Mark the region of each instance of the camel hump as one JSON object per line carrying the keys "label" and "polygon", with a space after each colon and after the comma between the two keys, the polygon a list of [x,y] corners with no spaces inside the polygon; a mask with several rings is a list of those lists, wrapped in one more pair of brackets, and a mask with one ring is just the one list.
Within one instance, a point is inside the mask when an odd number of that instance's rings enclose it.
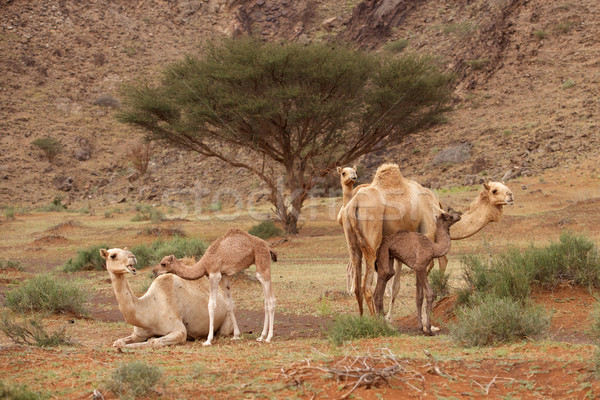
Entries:
{"label": "camel hump", "polygon": [[398,164],[393,164],[387,163],[380,166],[377,170],[373,179],[372,184],[380,186],[383,188],[396,188],[400,185],[404,184],[405,179],[399,169]]}
{"label": "camel hump", "polygon": [[277,262],[277,254],[271,250],[269,250],[271,259],[273,262]]}

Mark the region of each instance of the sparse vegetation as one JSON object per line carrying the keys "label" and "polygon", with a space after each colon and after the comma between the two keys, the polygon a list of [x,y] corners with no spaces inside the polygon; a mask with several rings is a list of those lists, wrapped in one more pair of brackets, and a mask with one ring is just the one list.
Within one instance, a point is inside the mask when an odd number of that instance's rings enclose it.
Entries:
{"label": "sparse vegetation", "polygon": [[51,137],[43,137],[37,139],[32,142],[32,146],[33,145],[41,149],[47,157],[49,162],[52,163],[54,159],[62,150],[62,143],[58,139]]}
{"label": "sparse vegetation", "polygon": [[0,330],[16,344],[27,345],[33,345],[41,347],[56,347],[62,345],[69,345],[74,344],[66,334],[66,325],[52,333],[48,332],[42,321],[39,317],[24,318],[22,323],[17,322],[14,318],[10,317],[8,313],[4,313],[0,320]]}
{"label": "sparse vegetation", "polygon": [[538,30],[533,32],[534,36],[539,39],[542,40],[547,37],[547,32],[543,30]]}
{"label": "sparse vegetation", "polygon": [[50,395],[32,391],[28,389],[26,385],[6,383],[4,381],[0,381],[0,399],[15,400],[42,400],[49,399]]}
{"label": "sparse vegetation", "polygon": [[87,304],[90,294],[79,281],[71,279],[63,278],[58,275],[43,274],[32,278],[21,284],[16,288],[6,292],[5,305],[13,311],[22,313],[29,312],[68,313],[72,313],[79,316],[86,316],[89,312]]}
{"label": "sparse vegetation", "polygon": [[212,203],[208,206],[208,210],[212,212],[217,212],[222,210],[222,203],[219,201],[217,201]]}
{"label": "sparse vegetation", "polygon": [[148,142],[144,142],[142,143],[137,143],[130,146],[126,153],[127,157],[137,171],[142,176],[146,173],[153,153],[152,145]]}
{"label": "sparse vegetation", "polygon": [[561,88],[564,89],[569,89],[575,86],[575,82],[573,80],[569,79],[567,79],[561,84]]}
{"label": "sparse vegetation", "polygon": [[464,345],[468,347],[493,345],[501,343],[511,342],[518,339],[533,338],[544,334],[550,326],[550,318],[542,308],[528,303],[524,305],[510,298],[502,298],[489,295],[477,298],[472,306],[460,308],[457,313],[457,321],[450,325],[450,331],[452,336]]}
{"label": "sparse vegetation", "polygon": [[13,220],[15,219],[16,209],[13,207],[9,207],[5,209],[5,216],[6,220]]}
{"label": "sparse vegetation", "polygon": [[136,257],[138,263],[137,268],[143,268],[155,265],[165,256],[173,254],[178,258],[189,257],[200,258],[208,246],[203,241],[192,238],[175,237],[169,240],[157,240],[149,245],[141,245],[133,247],[131,250]]}
{"label": "sparse vegetation", "polygon": [[340,315],[334,322],[328,333],[328,337],[331,342],[338,346],[347,341],[363,338],[371,338],[393,336],[398,336],[398,331],[394,328],[389,326],[383,318],[378,316],[370,317],[371,316]]}
{"label": "sparse vegetation", "polygon": [[489,65],[489,59],[485,58],[481,59],[466,60],[466,64],[468,65],[474,70],[480,70],[484,68],[488,63]]}
{"label": "sparse vegetation", "polygon": [[442,298],[450,293],[449,283],[448,285],[450,275],[443,272],[438,268],[435,268],[429,272],[428,278],[432,289],[437,299]]}
{"label": "sparse vegetation", "polygon": [[48,212],[61,212],[66,210],[67,209],[66,205],[62,204],[63,197],[58,195],[53,198],[52,203],[46,205],[41,208],[41,211]]}
{"label": "sparse vegetation", "polygon": [[465,21],[463,22],[445,24],[437,27],[445,34],[453,34],[459,36],[463,36],[471,33],[478,29],[478,26],[469,21]]}
{"label": "sparse vegetation", "polygon": [[556,31],[562,34],[566,34],[570,32],[571,31],[573,27],[573,23],[572,23],[568,21],[560,23],[555,27]]}
{"label": "sparse vegetation", "polygon": [[20,271],[24,271],[24,269],[21,265],[20,262],[11,260],[0,260],[0,270],[8,270],[10,269]]}
{"label": "sparse vegetation", "polygon": [[271,221],[267,220],[268,221],[263,221],[259,224],[252,227],[248,232],[253,235],[265,240],[269,238],[277,236],[281,236],[284,234],[283,230],[278,227]]}
{"label": "sparse vegetation", "polygon": [[62,267],[63,271],[68,272],[73,272],[85,270],[103,270],[105,267],[105,260],[100,255],[99,250],[103,248],[106,249],[111,248],[105,244],[98,245],[82,250],[78,250],[76,256],[68,260]]}
{"label": "sparse vegetation", "polygon": [[155,391],[160,384],[163,378],[163,371],[158,367],[150,365],[143,361],[134,361],[119,366],[112,374],[107,384],[108,389],[120,397],[136,398],[147,395]]}
{"label": "sparse vegetation", "polygon": [[164,220],[165,216],[161,211],[154,207],[150,205],[138,204],[136,207],[137,214],[131,219],[132,222],[149,221],[154,223],[158,223]]}
{"label": "sparse vegetation", "polygon": [[397,54],[403,51],[409,44],[408,40],[404,39],[400,39],[386,43],[384,47],[385,50],[392,53]]}

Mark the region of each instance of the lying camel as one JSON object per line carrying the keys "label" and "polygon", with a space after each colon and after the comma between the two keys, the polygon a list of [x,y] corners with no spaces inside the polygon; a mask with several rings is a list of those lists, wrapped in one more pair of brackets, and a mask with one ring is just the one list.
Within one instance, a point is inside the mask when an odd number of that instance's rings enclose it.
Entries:
{"label": "lying camel", "polygon": [[[177,260],[173,255],[164,257],[160,264],[154,267],[154,273],[158,275],[171,272],[185,279],[193,280],[208,275],[210,284],[210,294],[208,304],[210,327],[212,328],[215,315],[217,292],[220,283],[225,293],[227,313],[233,324],[234,335],[232,339],[239,339],[239,330],[234,313],[234,305],[231,295],[229,277],[255,264],[256,268],[256,276],[263,286],[265,310],[265,317],[262,335],[256,340],[270,342],[273,336],[274,310],[276,301],[271,288],[271,260],[277,261],[276,255],[269,249],[269,245],[264,240],[238,229],[231,229],[223,236],[212,243],[207,249],[203,257],[194,266],[187,266]],[[206,346],[211,345],[213,336],[209,328],[208,339],[202,344]],[[201,303],[200,308],[206,307]]]}
{"label": "lying camel", "polygon": [[121,312],[126,322],[135,326],[132,335],[115,341],[112,346],[129,348],[148,347],[159,347],[185,343],[187,338],[194,339],[207,336],[217,329],[220,335],[230,335],[233,330],[231,320],[226,317],[226,303],[222,292],[218,293],[214,318],[214,326],[209,327],[209,320],[207,311],[208,287],[208,280],[187,281],[172,274],[161,276],[154,280],[145,294],[141,298],[135,297],[126,279],[127,272],[135,275],[137,259],[128,249],[108,249],[101,249],[100,254],[106,261],[106,265]]}
{"label": "lying camel", "polygon": [[[450,249],[451,243],[449,230],[451,226],[461,219],[460,215],[443,213],[436,220],[435,242],[434,243],[423,234],[415,232],[400,231],[383,239],[379,248],[376,264],[378,279],[377,285],[382,284],[384,289],[387,281],[394,275],[393,261],[395,259],[413,269],[416,275],[416,301],[419,330],[423,330],[422,313],[424,290],[427,298],[426,321],[425,333],[432,336],[431,323],[431,316],[433,297],[433,293],[428,280],[428,267],[433,259],[446,255]],[[383,296],[384,290],[375,290],[374,296]],[[376,297],[374,302],[382,301]]]}

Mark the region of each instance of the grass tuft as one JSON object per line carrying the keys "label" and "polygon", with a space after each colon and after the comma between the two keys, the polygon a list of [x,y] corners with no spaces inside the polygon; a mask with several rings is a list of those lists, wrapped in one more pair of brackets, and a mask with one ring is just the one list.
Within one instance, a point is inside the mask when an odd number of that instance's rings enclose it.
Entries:
{"label": "grass tuft", "polygon": [[66,327],[63,327],[52,333],[47,331],[39,317],[35,317],[28,319],[24,318],[22,323],[18,323],[5,312],[0,320],[0,330],[16,344],[27,345],[34,345],[40,347],[56,347],[62,345],[71,345],[74,343],[65,335]]}
{"label": "grass tuft", "polygon": [[256,236],[264,240],[273,237],[277,236],[281,236],[284,234],[283,230],[278,227],[271,221],[264,221],[259,224],[252,227],[248,232],[252,235]]}
{"label": "grass tuft", "polygon": [[154,223],[158,223],[164,220],[165,218],[164,214],[160,211],[154,207],[149,205],[139,204],[136,207],[137,214],[131,219],[131,222],[150,221]]}
{"label": "grass tuft", "polygon": [[76,256],[68,260],[62,267],[63,271],[68,272],[73,272],[85,270],[103,270],[105,267],[105,260],[101,256],[99,252],[100,249],[106,249],[111,248],[105,244],[98,245],[82,250],[78,250]]}
{"label": "grass tuft", "polygon": [[163,378],[163,373],[160,368],[150,365],[143,361],[134,361],[129,363],[120,365],[112,374],[110,379],[107,384],[108,389],[119,396],[126,396],[132,398],[136,398],[145,396],[156,390]]}
{"label": "grass tuft", "polygon": [[44,394],[37,392],[32,391],[28,389],[26,385],[6,383],[4,381],[0,381],[0,399],[21,400],[42,400],[50,398],[49,394]]}
{"label": "grass tuft", "polygon": [[429,281],[432,289],[436,298],[442,298],[450,293],[449,282],[449,274],[446,274],[438,268],[431,270],[428,276]]}
{"label": "grass tuft", "polygon": [[13,311],[21,313],[30,312],[71,313],[81,316],[85,316],[89,314],[89,310],[87,304],[90,294],[79,281],[75,281],[71,279],[66,279],[56,275],[44,274],[46,275],[39,275],[23,283],[16,288],[6,293],[5,305]]}
{"label": "grass tuft", "polygon": [[550,317],[541,307],[529,304],[524,304],[509,298],[499,298],[492,295],[485,295],[474,301],[474,306],[460,308],[457,313],[457,321],[449,326],[451,335],[458,341],[467,347],[486,346],[511,342],[520,339],[530,338],[542,335],[548,330],[550,323]]}
{"label": "grass tuft", "polygon": [[18,261],[8,260],[0,260],[0,270],[10,270],[23,271],[25,270]]}
{"label": "grass tuft", "polygon": [[387,324],[383,318],[377,316],[373,317],[349,315],[343,315],[336,318],[332,326],[329,331],[328,336],[329,340],[336,345],[339,346],[346,341],[362,338],[371,338],[397,336],[399,332]]}

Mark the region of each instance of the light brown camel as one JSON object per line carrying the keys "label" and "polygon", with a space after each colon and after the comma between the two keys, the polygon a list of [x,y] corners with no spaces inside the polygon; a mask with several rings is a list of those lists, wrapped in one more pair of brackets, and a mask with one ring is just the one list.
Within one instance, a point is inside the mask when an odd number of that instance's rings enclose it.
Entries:
{"label": "light brown camel", "polygon": [[[269,249],[269,245],[263,240],[238,229],[231,229],[223,236],[215,241],[209,246],[201,259],[194,265],[190,267],[181,263],[173,256],[167,256],[154,269],[155,275],[171,272],[185,279],[195,280],[208,274],[210,285],[210,294],[208,306],[210,324],[212,328],[219,283],[225,293],[227,313],[233,323],[234,333],[233,339],[239,339],[239,330],[234,313],[234,305],[230,288],[230,277],[254,264],[256,265],[256,275],[263,287],[264,295],[265,317],[262,335],[256,340],[270,342],[273,335],[274,311],[276,301],[271,288],[271,260],[277,261],[276,255]],[[213,336],[210,332],[204,346],[211,345]]]}
{"label": "light brown camel", "polygon": [[[384,164],[379,167],[371,184],[358,190],[352,199],[342,210],[343,226],[352,263],[356,268],[355,279],[355,292],[361,316],[363,312],[363,295],[371,313],[383,313],[383,303],[374,305],[371,289],[376,255],[383,236],[387,236],[402,230],[421,233],[428,237],[431,241],[435,241],[435,218],[443,212],[440,202],[433,193],[416,182],[404,178],[396,164]],[[495,182],[494,188],[496,192],[492,201],[501,210],[503,204],[512,204],[512,194],[506,186]],[[478,226],[467,226],[468,223],[484,222],[474,218],[463,217],[466,223],[457,223],[454,227],[461,225],[460,230],[465,231],[469,230],[474,233],[480,230],[488,221]],[[364,256],[366,269],[364,277],[361,283],[361,261]],[[503,187],[500,191],[498,184]]]}
{"label": "light brown camel", "polygon": [[[134,295],[126,279],[126,273],[135,274],[136,257],[129,250],[116,248],[107,250],[102,248],[99,253],[106,261],[106,265],[121,312],[126,321],[134,327],[132,335],[115,341],[112,346],[133,348],[140,347],[159,347],[185,343],[187,338],[195,339],[209,335],[209,320],[206,308],[209,293],[208,288],[208,280],[188,281],[171,274],[161,276],[154,280],[145,294],[139,298]],[[226,317],[226,304],[221,290],[217,297],[214,324],[210,329],[219,329],[218,334],[229,335],[234,331],[231,320]],[[205,307],[198,307],[199,303]]]}
{"label": "light brown camel", "polygon": [[[471,203],[469,209],[461,215],[461,220],[450,227],[450,236],[451,240],[459,240],[467,238],[477,233],[489,223],[499,221],[503,213],[503,206],[514,202],[513,195],[509,188],[502,183],[498,182],[490,182],[483,184],[483,189]],[[400,288],[400,271],[403,264],[395,263],[395,274],[392,280],[392,291],[390,303],[386,317],[388,321],[392,320],[395,301]],[[444,273],[447,263],[447,257],[444,256],[438,259],[440,270]]]}
{"label": "light brown camel", "polygon": [[462,218],[457,214],[442,213],[436,220],[435,243],[428,239],[425,235],[415,232],[400,231],[383,239],[378,251],[376,266],[378,277],[377,285],[383,284],[383,289],[376,288],[374,295],[374,302],[383,301],[378,296],[383,297],[385,284],[394,274],[394,259],[398,260],[401,266],[402,262],[415,271],[416,277],[416,304],[419,330],[423,330],[422,309],[424,291],[427,299],[426,313],[425,334],[431,335],[431,316],[433,297],[433,293],[428,280],[428,267],[434,259],[446,255],[450,249],[451,243],[449,231],[451,226]]}

